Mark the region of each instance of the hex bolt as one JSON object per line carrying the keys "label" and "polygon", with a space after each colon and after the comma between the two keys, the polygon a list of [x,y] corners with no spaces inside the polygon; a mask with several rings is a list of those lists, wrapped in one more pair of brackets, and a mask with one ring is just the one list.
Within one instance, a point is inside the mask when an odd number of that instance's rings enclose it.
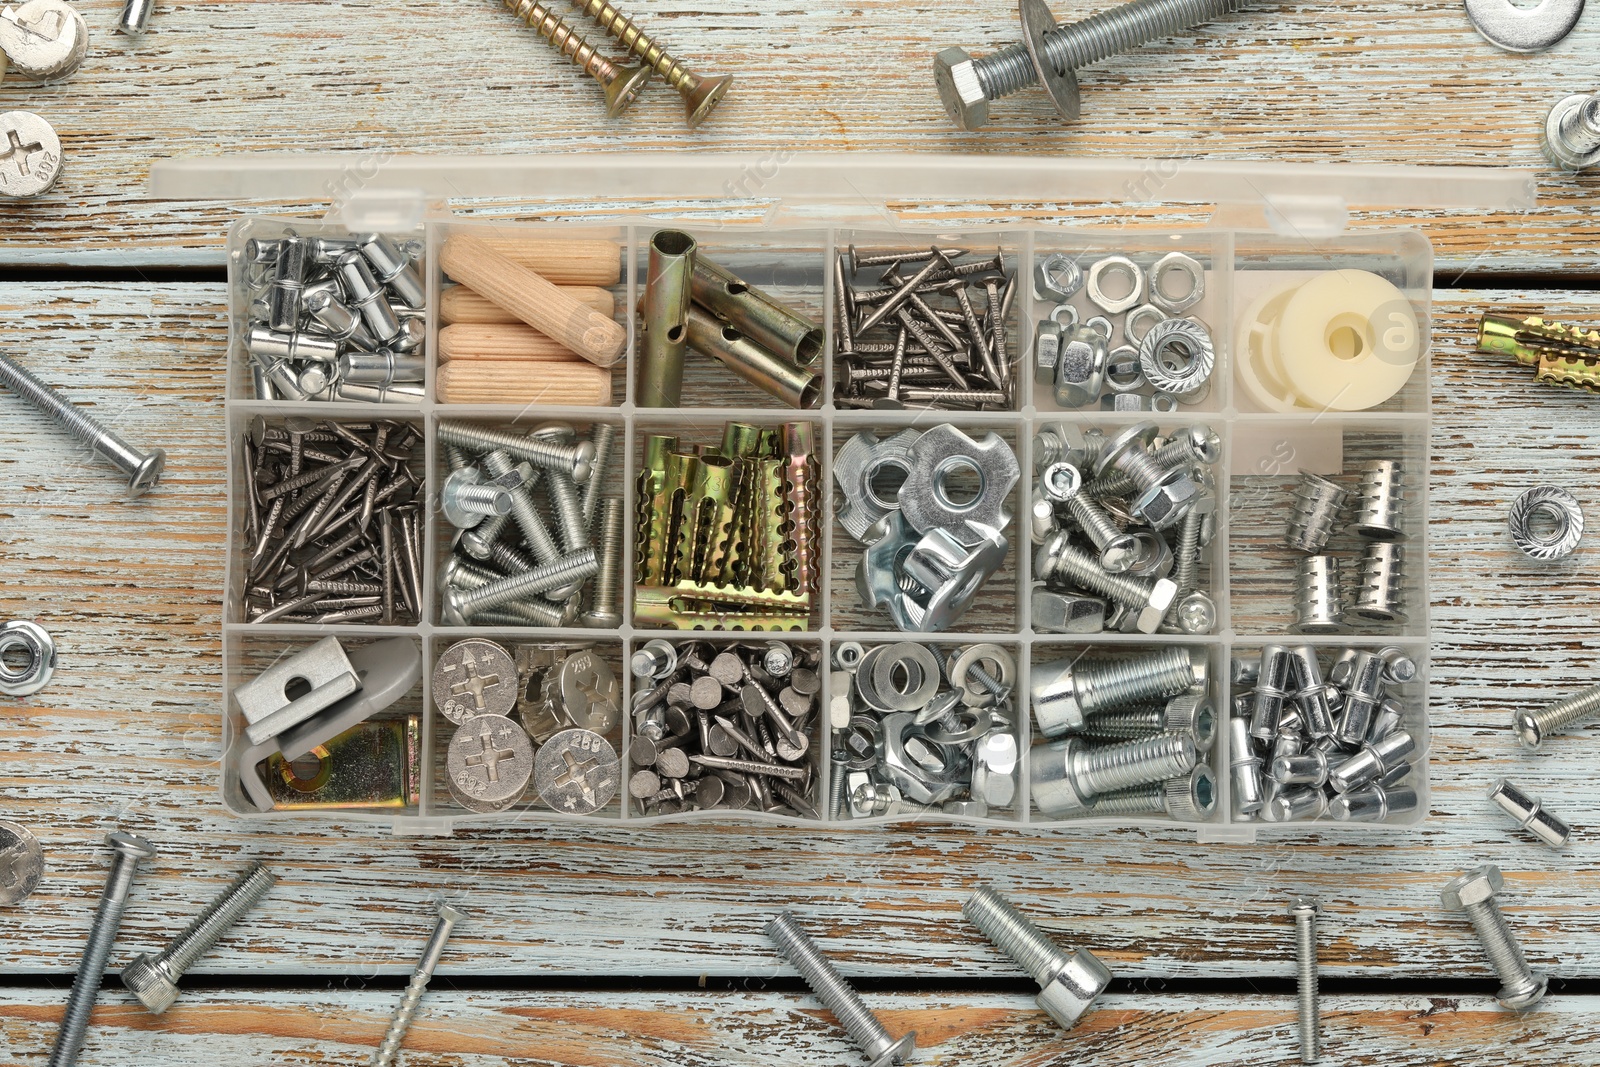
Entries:
{"label": "hex bolt", "polygon": [[250,867],[189,924],[177,938],[156,957],[142,953],[121,972],[122,983],[153,1014],[163,1014],[180,995],[176,983],[242,916],[256,905],[277,880],[275,875],[258,862]]}
{"label": "hex bolt", "polygon": [[483,453],[500,451],[544,469],[565,471],[576,483],[587,483],[591,473],[595,447],[590,441],[582,441],[572,444],[526,436],[454,420],[441,420],[438,429],[439,441],[446,445],[454,445]]}
{"label": "hex bolt", "polygon": [[1110,983],[1111,971],[1088,950],[1069,951],[1061,947],[990,886],[981,886],[963,905],[962,912],[992,943],[1022,968],[1040,985],[1037,1004],[1062,1027],[1070,1029]]}
{"label": "hex bolt", "polygon": [[1558,102],[1548,114],[1542,132],[1542,144],[1548,158],[1557,166],[1567,170],[1583,170],[1600,162],[1600,93],[1569,95]]}
{"label": "hex bolt", "polygon": [[1154,423],[1142,422],[1128,428],[1107,442],[1096,459],[1094,472],[1101,479],[1114,472],[1124,475],[1133,486],[1129,507],[1132,513],[1163,529],[1176,524],[1192,508],[1199,491],[1184,466],[1172,467],[1162,465],[1146,450],[1157,429]]}
{"label": "hex bolt", "polygon": [[132,834],[113,832],[107,836],[107,843],[113,850],[111,867],[67,1001],[63,1019],[48,1061],[48,1067],[70,1067],[75,1064],[85,1040],[90,1017],[114,943],[139,861],[156,856],[156,848],[149,841]]}
{"label": "hex bolt", "polygon": [[707,78],[695,74],[670,54],[607,0],[571,0],[572,4],[618,41],[628,51],[639,58],[647,68],[652,69],[683,97],[688,125],[693,128],[702,123],[715,109],[732,84],[733,78],[729,75]]}
{"label": "hex bolt", "polygon": [[1513,713],[1512,724],[1521,744],[1530,751],[1539,749],[1547,735],[1560,732],[1574,726],[1588,723],[1600,715],[1600,685],[1596,685],[1534,711],[1524,710]]}
{"label": "hex bolt", "polygon": [[445,947],[454,925],[466,917],[465,913],[451,906],[440,904],[437,924],[425,947],[418,965],[397,1007],[382,1041],[369,1061],[369,1067],[392,1067],[411,1024],[413,1018]]}
{"label": "hex bolt", "polygon": [[441,509],[448,522],[458,529],[472,528],[488,517],[510,513],[512,506],[512,496],[504,486],[482,483],[482,474],[475,468],[470,467],[453,471],[445,479],[440,495]]}
{"label": "hex bolt", "polygon": [[594,628],[615,628],[621,624],[620,601],[621,563],[623,544],[623,502],[616,498],[607,498],[601,513],[598,565],[590,610],[583,616],[583,625]]}
{"label": "hex bolt", "polygon": [[1489,799],[1526,830],[1554,849],[1568,844],[1572,828],[1564,821],[1545,810],[1539,799],[1505,778],[1500,778],[1488,795]]}
{"label": "hex bolt", "polygon": [[604,90],[607,117],[616,118],[625,112],[650,79],[651,71],[644,67],[625,68],[611,62],[563,19],[535,0],[504,0],[505,6],[519,19],[548,41],[551,46],[598,82]]}
{"label": "hex bolt", "polygon": [[1315,899],[1299,899],[1289,907],[1288,914],[1294,919],[1297,967],[1298,1019],[1300,1042],[1300,1055],[1302,1063],[1317,1063],[1320,1059],[1321,1029],[1316,922],[1321,909]]}
{"label": "hex bolt", "polygon": [[0,353],[0,380],[31,405],[129,476],[129,497],[138,497],[157,485],[164,470],[166,455],[162,449],[153,449],[146,453],[139,450],[6,355]]}
{"label": "hex bolt", "polygon": [[910,1032],[896,1042],[872,1011],[863,1003],[859,995],[836,970],[790,913],[782,912],[768,921],[764,931],[777,947],[779,952],[802,976],[808,985],[868,1057],[872,1067],[885,1067],[892,1063],[901,1063],[914,1050],[915,1034]]}
{"label": "hex bolt", "polygon": [[1067,119],[1077,118],[1077,89],[1073,72],[1115,55],[1123,54],[1159,38],[1168,36],[1239,10],[1244,0],[1133,0],[1075,23],[1040,28],[1043,38],[1034,45],[1017,43],[985,57],[973,59],[960,49],[945,49],[936,61],[936,79],[947,111],[963,129],[975,129],[987,122],[987,104],[1040,82],[1036,61],[1050,65],[1050,77],[1071,79],[1070,99],[1057,104]]}
{"label": "hex bolt", "polygon": [[1545,974],[1530,968],[1498,905],[1496,895],[1503,885],[1503,877],[1498,867],[1490,864],[1468,871],[1451,880],[1440,894],[1446,908],[1465,911],[1477,936],[1503,986],[1496,994],[1497,1001],[1508,1009],[1524,1011],[1534,1007],[1545,995],[1548,980]]}
{"label": "hex bolt", "polygon": [[1108,598],[1129,608],[1131,621],[1140,632],[1153,633],[1158,629],[1177,594],[1177,584],[1166,578],[1147,580],[1106,573],[1096,558],[1063,536],[1050,538],[1036,553],[1035,575],[1048,583],[1062,577],[1089,591]]}

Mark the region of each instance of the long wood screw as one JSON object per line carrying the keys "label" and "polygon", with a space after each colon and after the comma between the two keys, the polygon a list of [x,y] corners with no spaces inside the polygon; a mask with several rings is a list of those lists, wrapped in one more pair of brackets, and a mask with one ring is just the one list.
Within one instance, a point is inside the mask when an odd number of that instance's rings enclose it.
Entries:
{"label": "long wood screw", "polygon": [[506,7],[517,17],[543,37],[560,53],[599,82],[605,92],[607,117],[617,118],[626,111],[649,80],[652,71],[646,67],[621,67],[603,56],[565,20],[534,0],[503,0]]}
{"label": "long wood screw", "polygon": [[455,923],[465,918],[465,913],[448,905],[441,905],[438,910],[438,922],[427,944],[417,967],[393,1016],[385,1036],[370,1060],[370,1067],[392,1067],[411,1024],[413,1018],[445,947]]}
{"label": "long wood screw", "polygon": [[649,68],[653,69],[683,96],[687,120],[691,129],[700,125],[715,109],[732,84],[733,76],[702,77],[691,72],[607,0],[571,0],[572,4],[618,41]]}

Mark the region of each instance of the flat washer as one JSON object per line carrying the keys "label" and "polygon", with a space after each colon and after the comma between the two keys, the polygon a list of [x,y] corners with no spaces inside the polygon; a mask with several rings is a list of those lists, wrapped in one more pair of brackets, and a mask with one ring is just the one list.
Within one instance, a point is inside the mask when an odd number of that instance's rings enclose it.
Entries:
{"label": "flat washer", "polygon": [[[1513,503],[1508,514],[1507,525],[1512,539],[1523,553],[1536,560],[1549,561],[1564,558],[1574,551],[1583,534],[1584,521],[1581,509],[1575,497],[1565,489],[1548,485],[1540,485],[1523,492]],[[1547,536],[1538,536],[1531,527],[1535,517],[1547,518],[1555,523],[1555,531]]]}
{"label": "flat washer", "polygon": [[992,664],[996,669],[989,672],[1002,688],[1009,689],[1014,685],[1015,664],[1011,653],[998,644],[982,643],[968,646],[952,661],[949,670],[950,684],[962,692],[964,702],[968,707],[979,708],[988,707],[995,703],[995,697],[985,687],[968,677],[972,666],[979,664]]}
{"label": "flat washer", "polygon": [[[873,686],[880,701],[886,705],[888,711],[915,711],[924,707],[937,693],[941,674],[938,660],[931,651],[921,644],[907,641],[883,647],[882,654],[875,660],[872,670]],[[895,684],[897,669],[905,672],[909,683],[903,687]]]}
{"label": "flat washer", "polygon": [[1544,0],[1535,8],[1522,8],[1507,0],[1465,0],[1465,10],[1475,29],[1491,44],[1508,51],[1526,53],[1546,50],[1568,36],[1575,27],[1584,9],[1584,0]]}
{"label": "flat washer", "polygon": [[458,726],[479,715],[508,716],[516,706],[520,691],[516,662],[508,651],[496,642],[480,638],[470,638],[451,645],[440,655],[433,672],[432,689],[435,705],[445,717]]}

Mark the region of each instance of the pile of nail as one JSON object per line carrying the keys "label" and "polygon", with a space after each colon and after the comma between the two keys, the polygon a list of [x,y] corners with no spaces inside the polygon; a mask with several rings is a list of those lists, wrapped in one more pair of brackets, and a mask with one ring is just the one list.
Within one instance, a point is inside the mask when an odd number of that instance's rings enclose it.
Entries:
{"label": "pile of nail", "polygon": [[415,403],[424,394],[425,291],[420,270],[421,240],[398,243],[381,234],[367,233],[343,237],[304,237],[291,234],[278,239],[249,239],[243,250],[242,276],[248,307],[243,344],[249,356],[255,399]]}
{"label": "pile of nail", "polygon": [[944,410],[1011,410],[1016,404],[1016,386],[1011,346],[1005,329],[1016,292],[1016,273],[1006,267],[1004,254],[972,259],[962,248],[937,248],[861,253],[853,246],[839,256],[835,278],[836,403],[839,407],[888,409],[918,406]]}
{"label": "pile of nail", "polygon": [[334,623],[374,620],[384,625],[417,623],[421,618],[422,517],[417,496],[423,480],[411,464],[423,437],[413,425],[389,421],[363,423],[289,418],[271,425],[259,416],[245,433],[243,452],[247,477],[244,539],[247,544],[245,621]]}
{"label": "pile of nail", "polygon": [[1258,659],[1236,657],[1233,662],[1233,713],[1228,725],[1234,808],[1240,818],[1275,822],[1308,821],[1330,816],[1338,821],[1377,822],[1403,817],[1417,809],[1418,795],[1407,783],[1415,764],[1427,753],[1426,725],[1418,727],[1396,692],[1417,677],[1416,662],[1400,648],[1342,649],[1324,674],[1317,648],[1265,645]]}
{"label": "pile of nail", "polygon": [[[1289,548],[1304,555],[1297,562],[1294,632],[1310,634],[1348,633],[1404,624],[1404,548],[1399,544],[1406,536],[1403,526],[1406,497],[1403,470],[1396,460],[1375,460],[1364,466],[1354,501],[1349,491],[1332,479],[1301,470],[1283,543]],[[1362,554],[1353,598],[1345,597],[1339,557],[1326,551],[1328,541],[1348,512],[1348,529],[1361,538]]]}
{"label": "pile of nail", "polygon": [[815,820],[820,819],[816,796],[815,754],[810,739],[820,687],[819,654],[814,648],[776,641],[759,644],[714,645],[697,641],[677,643],[651,639],[633,653],[630,666],[635,679],[632,740],[628,749],[629,793],[646,816],[715,809],[751,810]]}
{"label": "pile of nail", "polygon": [[[1033,352],[1036,382],[1060,407],[1169,413],[1184,405],[1200,404],[1209,395],[1215,363],[1214,345],[1207,324],[1185,313],[1203,300],[1205,273],[1201,263],[1183,252],[1169,252],[1148,268],[1126,255],[1106,255],[1091,262],[1085,272],[1077,257],[1062,253],[1041,254],[1035,266],[1034,285],[1036,299],[1052,305],[1050,314],[1037,323]],[[1073,301],[1081,291],[1087,299],[1087,318]]]}
{"label": "pile of nail", "polygon": [[675,435],[647,434],[638,479],[634,616],[636,626],[675,629],[776,631],[808,629],[820,570],[818,474],[814,423],[802,421],[766,427],[728,422],[718,447],[682,445]]}
{"label": "pile of nail", "polygon": [[[449,470],[440,493],[441,512],[456,532],[439,581],[445,623],[556,627],[581,623],[598,629],[620,626],[620,589],[623,540],[623,503],[618,497],[603,497],[604,477],[617,431],[615,423],[594,423],[584,440],[570,423],[540,423],[525,432],[446,419],[438,423],[438,439]],[[553,511],[560,537],[553,533],[544,515]]]}
{"label": "pile of nail", "polygon": [[1009,808],[1015,800],[1018,745],[1012,698],[1015,664],[1012,654],[997,644],[978,644],[950,649],[906,641],[867,648],[846,640],[835,647],[833,660],[842,680],[829,705],[832,733],[830,811],[832,819],[855,819],[933,809],[965,818],[986,818],[993,809]]}
{"label": "pile of nail", "polygon": [[1065,422],[1045,423],[1033,441],[1037,481],[1030,503],[1031,534],[1036,545],[1034,575],[1044,586],[1032,591],[1030,614],[1034,630],[1053,633],[1143,632],[1211,633],[1217,626],[1217,610],[1202,581],[1203,550],[1216,533],[1216,492],[1210,468],[1221,459],[1221,438],[1212,428],[1198,423],[1162,434],[1152,421],[1106,432]]}

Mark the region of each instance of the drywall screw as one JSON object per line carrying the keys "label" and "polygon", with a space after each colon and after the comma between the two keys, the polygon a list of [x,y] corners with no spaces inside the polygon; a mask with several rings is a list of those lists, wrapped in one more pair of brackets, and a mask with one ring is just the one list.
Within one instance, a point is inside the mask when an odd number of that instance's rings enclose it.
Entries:
{"label": "drywall screw", "polygon": [[1520,827],[1527,830],[1552,848],[1559,848],[1567,844],[1571,834],[1571,827],[1562,820],[1545,810],[1540,800],[1505,778],[1500,778],[1488,795],[1490,800],[1516,821]]}
{"label": "drywall screw", "polygon": [[607,0],[571,0],[574,7],[580,10],[660,76],[684,98],[688,126],[695,128],[708,118],[731,86],[733,79],[730,75],[707,78],[695,75]]}
{"label": "drywall screw", "polygon": [[1314,899],[1300,899],[1289,907],[1288,913],[1294,920],[1298,986],[1298,1022],[1300,1038],[1300,1055],[1302,1063],[1317,1063],[1320,1059],[1320,1001],[1316,925],[1320,907]]}
{"label": "drywall screw", "polygon": [[1088,950],[1067,951],[1056,943],[991,887],[982,886],[963,904],[962,913],[997,947],[1032,976],[1041,989],[1036,1002],[1062,1027],[1070,1029],[1111,981],[1111,971]]}
{"label": "drywall screw", "polygon": [[483,453],[499,450],[544,469],[565,471],[577,483],[587,482],[590,476],[595,449],[591,442],[583,441],[569,444],[536,437],[531,437],[454,420],[441,420],[439,424],[439,439],[442,444],[459,446]]}
{"label": "drywall screw", "polygon": [[121,973],[122,982],[151,1013],[160,1014],[166,1011],[178,997],[177,981],[201,957],[247,912],[256,905],[277,880],[275,874],[255,862],[185,928],[183,932],[159,955],[140,954]]}
{"label": "drywall screw", "polygon": [[0,379],[27,402],[129,476],[129,495],[136,498],[156,486],[164,470],[166,455],[162,449],[152,449],[148,453],[140,451],[6,355],[0,353]]}
{"label": "drywall screw", "polygon": [[910,1032],[896,1042],[882,1024],[788,912],[783,912],[768,921],[764,930],[785,959],[798,970],[808,985],[868,1057],[873,1067],[903,1062],[914,1050],[915,1034]]}
{"label": "drywall screw", "polygon": [[1547,157],[1559,167],[1569,170],[1583,170],[1600,162],[1600,93],[1569,95],[1558,102],[1547,115],[1543,129],[1542,144]]}
{"label": "drywall screw", "polygon": [[1572,696],[1554,702],[1538,710],[1523,710],[1512,713],[1512,726],[1522,745],[1529,750],[1538,750],[1547,735],[1560,732],[1570,727],[1588,722],[1600,715],[1600,685],[1587,688]]}
{"label": "drywall screw", "polygon": [[504,0],[505,6],[517,17],[543,37],[560,53],[599,82],[605,92],[607,117],[615,118],[625,112],[649,80],[651,72],[645,67],[623,68],[604,57],[563,19],[533,0]]}
{"label": "drywall screw", "polygon": [[429,983],[455,923],[465,918],[465,913],[449,905],[439,905],[437,924],[398,1006],[382,1041],[370,1060],[370,1067],[390,1067],[394,1063],[424,992]]}
{"label": "drywall screw", "polygon": [[598,566],[590,609],[583,617],[584,626],[596,628],[615,628],[621,624],[620,601],[621,561],[623,546],[623,502],[616,498],[607,498],[601,512]]}
{"label": "drywall screw", "polygon": [[[1078,94],[1074,72],[1110,57],[1126,53],[1149,42],[1237,11],[1244,0],[1133,0],[1072,24],[1055,24],[1042,3],[1031,19],[1024,2],[1024,32],[1040,34],[1033,42],[1015,44],[977,60],[956,47],[941,52],[935,62],[936,83],[948,114],[964,129],[977,129],[987,121],[987,104],[1040,82],[1039,62],[1050,65],[1050,78],[1067,82],[1065,97],[1055,102],[1064,118],[1078,118]],[[981,94],[981,100],[973,100],[974,90]]]}
{"label": "drywall screw", "polygon": [[1503,877],[1497,865],[1484,865],[1459,875],[1447,884],[1440,897],[1447,908],[1465,911],[1484,950],[1503,986],[1496,994],[1497,1001],[1504,1007],[1519,1011],[1531,1009],[1544,997],[1548,980],[1546,975],[1530,968],[1498,905],[1496,895],[1503,885]]}
{"label": "drywall screw", "polygon": [[[592,425],[590,440],[593,450],[590,470],[604,473],[607,468],[613,448],[617,431],[616,424],[603,422]],[[586,522],[590,527],[594,526],[602,493],[603,479],[591,476],[585,484],[582,499],[582,510]]]}
{"label": "drywall screw", "polygon": [[90,1017],[114,943],[139,861],[157,855],[154,844],[138,836],[115,831],[107,836],[107,843],[113,850],[111,867],[67,1002],[63,1019],[48,1061],[48,1067],[71,1067],[76,1061],[86,1037]]}

